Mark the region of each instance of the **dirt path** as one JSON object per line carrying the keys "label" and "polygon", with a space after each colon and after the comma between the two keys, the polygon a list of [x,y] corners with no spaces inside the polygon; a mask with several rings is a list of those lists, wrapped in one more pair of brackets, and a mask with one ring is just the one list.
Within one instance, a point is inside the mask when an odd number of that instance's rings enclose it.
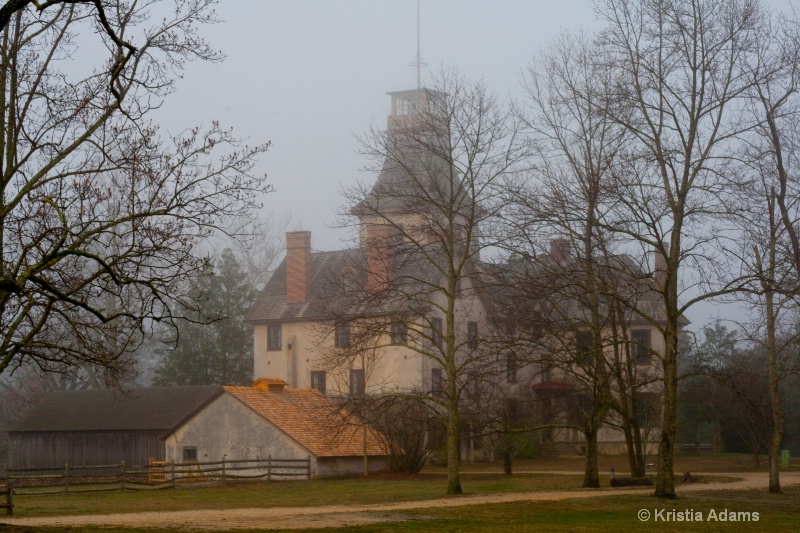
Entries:
{"label": "dirt path", "polygon": [[[208,530],[260,529],[267,527],[271,529],[292,529],[333,527],[408,520],[408,516],[401,514],[404,510],[463,506],[476,504],[530,501],[547,501],[577,498],[588,498],[607,495],[640,494],[653,488],[620,489],[603,488],[566,491],[490,494],[435,499],[431,500],[356,506],[336,506],[277,508],[251,508],[127,513],[100,515],[65,516],[30,518],[3,518],[7,523],[22,526],[56,526],[79,527],[87,525],[117,527],[155,527],[181,529]],[[679,486],[679,492],[692,492],[714,490],[759,489],[766,490],[768,481],[766,473],[738,473],[729,475],[741,480],[725,483],[705,483]],[[800,473],[796,472],[781,473],[781,485],[786,486],[800,484]]]}

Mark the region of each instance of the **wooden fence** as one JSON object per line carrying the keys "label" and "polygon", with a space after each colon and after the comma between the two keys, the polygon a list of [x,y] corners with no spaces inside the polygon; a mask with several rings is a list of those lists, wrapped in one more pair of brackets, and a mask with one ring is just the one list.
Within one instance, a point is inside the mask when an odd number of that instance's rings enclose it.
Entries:
{"label": "wooden fence", "polygon": [[264,459],[242,460],[230,460],[226,458],[213,462],[192,462],[176,463],[152,460],[146,465],[127,465],[124,461],[114,465],[73,466],[68,464],[58,468],[45,468],[5,469],[6,484],[10,487],[13,483],[13,494],[38,494],[62,492],[90,492],[130,490],[149,490],[201,484],[227,484],[264,481],[268,482],[312,478],[311,459],[281,459],[269,457]]}
{"label": "wooden fence", "polygon": [[15,491],[13,487],[13,482],[7,479],[7,483],[5,489],[0,489],[0,496],[4,496],[5,504],[0,499],[0,507],[5,507],[8,515],[13,515],[13,509],[14,507],[13,498]]}

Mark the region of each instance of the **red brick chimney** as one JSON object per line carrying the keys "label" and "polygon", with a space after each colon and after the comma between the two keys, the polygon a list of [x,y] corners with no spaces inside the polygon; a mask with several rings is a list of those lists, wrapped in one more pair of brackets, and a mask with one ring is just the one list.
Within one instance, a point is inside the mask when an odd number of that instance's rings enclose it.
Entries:
{"label": "red brick chimney", "polygon": [[378,293],[386,290],[393,277],[393,260],[392,245],[394,241],[392,227],[388,225],[380,225],[370,224],[367,229],[367,290],[371,293]]}
{"label": "red brick chimney", "polygon": [[654,250],[654,277],[655,285],[657,290],[663,290],[666,284],[667,278],[667,264],[665,254],[669,254],[669,245],[665,244],[662,244],[664,254],[659,247]]}
{"label": "red brick chimney", "polygon": [[287,246],[286,265],[286,304],[304,303],[309,295],[310,285],[311,255],[310,243],[311,239],[311,232],[305,231],[287,232],[286,237]]}
{"label": "red brick chimney", "polygon": [[551,258],[557,262],[560,262],[568,260],[570,256],[570,241],[564,238],[557,238],[551,240],[549,244]]}

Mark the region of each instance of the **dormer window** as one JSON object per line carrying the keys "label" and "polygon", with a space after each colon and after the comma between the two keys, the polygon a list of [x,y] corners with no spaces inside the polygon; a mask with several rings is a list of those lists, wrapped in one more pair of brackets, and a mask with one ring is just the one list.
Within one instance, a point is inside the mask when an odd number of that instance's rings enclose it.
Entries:
{"label": "dormer window", "polygon": [[342,273],[342,280],[343,290],[347,293],[352,293],[358,291],[358,282],[357,277],[355,272],[351,270],[347,270]]}

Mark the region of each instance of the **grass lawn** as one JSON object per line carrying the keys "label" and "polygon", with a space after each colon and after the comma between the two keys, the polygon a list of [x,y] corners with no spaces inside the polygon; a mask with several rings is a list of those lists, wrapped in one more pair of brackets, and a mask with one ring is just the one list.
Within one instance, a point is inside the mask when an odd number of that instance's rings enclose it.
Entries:
{"label": "grass lawn", "polygon": [[[545,531],[552,532],[595,531],[716,532],[782,532],[797,531],[800,526],[800,488],[793,487],[777,497],[766,492],[743,491],[696,493],[673,502],[664,502],[646,494],[633,496],[612,496],[551,502],[531,502],[421,510],[404,514],[412,518],[406,521],[352,528],[326,529],[326,532],[503,532],[526,532]],[[701,512],[703,522],[653,521],[655,510],[668,510]],[[712,508],[719,517],[722,510],[738,512],[746,511],[759,513],[758,522],[707,521]],[[646,508],[651,514],[650,521],[640,521],[637,512]]]}
{"label": "grass lawn", "polygon": [[[695,493],[673,502],[660,501],[646,494],[630,496],[613,496],[549,502],[527,502],[406,511],[392,514],[393,522],[356,527],[324,529],[327,533],[404,532],[412,533],[479,532],[497,533],[546,531],[551,532],[595,531],[716,532],[780,532],[797,531],[800,514],[800,488],[792,487],[776,497],[764,491],[734,491]],[[653,521],[653,513],[658,509],[682,511],[688,509],[702,514],[703,522]],[[759,520],[750,522],[708,521],[710,509],[715,509],[718,516],[723,511],[759,513]],[[28,533],[31,529],[0,525],[0,533]],[[48,533],[63,533],[76,531],[69,528],[41,528],[36,530]],[[175,529],[125,529],[133,532],[166,533]],[[638,513],[642,508],[651,512],[651,519],[645,522],[639,520]],[[124,530],[103,528],[88,528],[83,531],[114,533]]]}
{"label": "grass lawn", "polygon": [[[492,532],[541,531],[625,531],[633,528],[651,531],[762,531],[773,532],[796,531],[800,526],[800,487],[790,487],[781,495],[775,496],[763,491],[690,492],[674,502],[654,499],[648,489],[640,495],[615,495],[572,500],[481,505],[396,512],[392,514],[394,522],[324,531],[431,532],[482,531]],[[84,494],[22,495],[15,498],[15,516],[43,516],[131,512],[157,510],[175,510],[370,504],[433,499],[443,496],[446,480],[442,469],[434,467],[417,476],[401,478],[389,476],[371,478],[183,488],[172,490]],[[503,476],[499,465],[465,464],[462,469],[462,484],[466,494],[566,490],[580,489],[583,476],[575,474],[525,474],[531,470],[575,472],[582,470],[583,463],[581,458],[532,459],[516,463],[514,476]],[[676,473],[688,470],[693,472],[754,471],[748,456],[690,456],[676,461]],[[759,513],[758,522],[708,521],[710,509]],[[703,522],[653,521],[656,511],[684,511],[701,512]],[[610,467],[614,465],[618,474],[625,474],[625,457],[601,457],[601,482],[607,486]],[[31,531],[64,532],[76,529],[15,527],[0,525],[0,533],[19,533]],[[645,508],[652,514],[649,521],[641,522],[636,513]],[[89,528],[84,530],[111,533],[117,530],[105,528]],[[703,476],[702,481],[719,478],[715,476]],[[161,530],[141,529],[152,533]]]}
{"label": "grass lawn", "polygon": [[[118,513],[151,510],[170,511],[174,510],[255,507],[295,507],[329,505],[349,505],[424,500],[443,497],[447,481],[443,474],[422,474],[403,478],[377,477],[366,479],[319,480],[225,486],[213,486],[157,490],[98,493],[78,493],[43,495],[23,495],[15,497],[15,516],[39,516]],[[576,475],[522,474],[508,477],[501,474],[465,474],[461,480],[466,494],[564,490],[580,489],[583,477]]]}

